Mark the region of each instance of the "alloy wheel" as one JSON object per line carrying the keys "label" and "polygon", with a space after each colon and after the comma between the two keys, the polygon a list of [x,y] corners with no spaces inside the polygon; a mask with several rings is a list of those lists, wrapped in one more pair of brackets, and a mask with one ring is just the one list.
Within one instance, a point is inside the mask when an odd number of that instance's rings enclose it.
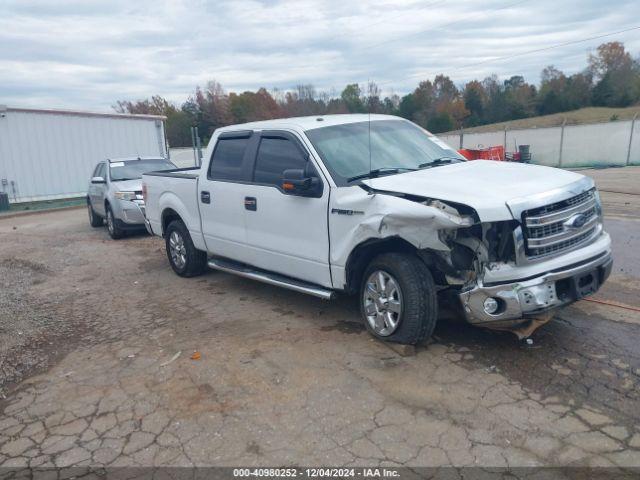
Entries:
{"label": "alloy wheel", "polygon": [[114,221],[113,216],[111,210],[107,210],[107,225],[109,232],[109,233],[113,235],[114,233],[115,228],[114,227]]}
{"label": "alloy wheel", "polygon": [[388,336],[394,333],[398,327],[400,322],[402,311],[402,293],[398,282],[392,275],[385,271],[381,270],[375,270],[368,278],[365,284],[363,295],[363,304],[366,319],[373,331],[380,336]]}
{"label": "alloy wheel", "polygon": [[176,231],[172,231],[169,238],[169,243],[170,253],[172,260],[174,264],[178,269],[182,269],[186,264],[186,248],[182,236]]}

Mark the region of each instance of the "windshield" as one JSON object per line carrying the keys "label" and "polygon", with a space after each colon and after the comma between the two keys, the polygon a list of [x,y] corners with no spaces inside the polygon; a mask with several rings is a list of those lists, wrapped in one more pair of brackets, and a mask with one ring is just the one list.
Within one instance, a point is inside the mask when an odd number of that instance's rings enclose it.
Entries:
{"label": "windshield", "polygon": [[146,173],[152,171],[173,169],[177,166],[165,159],[143,159],[139,160],[135,160],[116,162],[112,162],[109,164],[110,168],[110,175],[111,181],[119,181],[140,179],[143,173]]}
{"label": "windshield", "polygon": [[428,167],[435,161],[441,159],[453,159],[453,161],[465,161],[463,157],[437,137],[431,136],[410,122],[397,120],[378,120],[369,122],[360,122],[324,127],[306,131],[307,136],[331,173],[337,184],[344,186],[356,177],[369,176],[369,171],[376,171],[380,174],[385,171],[390,174]]}

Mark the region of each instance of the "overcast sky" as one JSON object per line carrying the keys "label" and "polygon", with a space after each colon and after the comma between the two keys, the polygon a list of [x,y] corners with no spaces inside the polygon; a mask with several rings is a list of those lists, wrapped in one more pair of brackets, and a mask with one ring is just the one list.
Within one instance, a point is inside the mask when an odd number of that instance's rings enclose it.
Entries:
{"label": "overcast sky", "polygon": [[640,30],[518,57],[478,64],[483,61],[622,30],[640,25],[640,6],[637,0],[484,0],[290,0],[173,0],[0,0],[0,104],[55,108],[79,108],[106,112],[117,99],[140,99],[157,93],[181,104],[195,87],[215,78],[229,91],[255,90],[260,87],[286,89],[300,83],[312,83],[319,89],[340,91],[346,83],[365,83],[368,78],[382,85],[385,95],[392,91],[402,95],[415,88],[419,80],[444,72],[458,84],[496,72],[501,78],[521,73],[528,81],[538,83],[541,69],[550,63],[570,74],[585,67],[587,54],[604,41],[622,40],[636,58],[640,52]]}

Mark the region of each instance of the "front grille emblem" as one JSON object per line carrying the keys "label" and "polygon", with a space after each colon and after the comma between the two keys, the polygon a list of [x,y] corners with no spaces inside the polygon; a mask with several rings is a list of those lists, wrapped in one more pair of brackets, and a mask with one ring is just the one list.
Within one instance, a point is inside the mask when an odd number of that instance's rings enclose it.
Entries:
{"label": "front grille emblem", "polygon": [[578,229],[584,226],[588,219],[588,216],[584,213],[579,213],[574,215],[564,222],[564,226],[569,229]]}

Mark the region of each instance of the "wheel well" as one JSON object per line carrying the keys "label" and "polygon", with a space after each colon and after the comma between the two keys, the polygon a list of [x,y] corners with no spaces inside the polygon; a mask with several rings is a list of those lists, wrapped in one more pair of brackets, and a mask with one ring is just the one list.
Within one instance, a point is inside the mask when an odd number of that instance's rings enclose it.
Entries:
{"label": "wheel well", "polygon": [[359,290],[364,272],[371,260],[378,255],[385,253],[395,252],[416,253],[418,249],[402,238],[396,236],[388,238],[367,240],[356,246],[349,256],[346,267],[346,291],[350,294],[354,294]]}
{"label": "wheel well", "polygon": [[161,222],[162,220],[162,229],[163,235],[167,228],[170,223],[174,220],[181,220],[180,215],[174,210],[170,208],[166,208],[162,213]]}

